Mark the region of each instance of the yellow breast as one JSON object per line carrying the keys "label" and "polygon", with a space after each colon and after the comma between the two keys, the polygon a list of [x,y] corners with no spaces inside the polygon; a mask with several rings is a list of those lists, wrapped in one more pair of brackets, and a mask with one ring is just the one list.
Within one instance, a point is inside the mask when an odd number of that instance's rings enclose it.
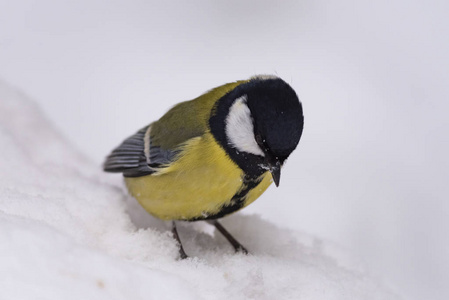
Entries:
{"label": "yellow breast", "polygon": [[[168,220],[189,220],[217,214],[223,206],[229,204],[232,198],[242,187],[243,171],[227,156],[225,152],[215,141],[210,132],[204,135],[190,140],[184,147],[178,159],[160,172],[152,175],[125,179],[126,184],[129,191],[149,213],[161,219]],[[259,197],[268,187],[272,180],[271,175],[268,171],[262,175],[261,182],[246,195],[243,207],[249,204]]]}

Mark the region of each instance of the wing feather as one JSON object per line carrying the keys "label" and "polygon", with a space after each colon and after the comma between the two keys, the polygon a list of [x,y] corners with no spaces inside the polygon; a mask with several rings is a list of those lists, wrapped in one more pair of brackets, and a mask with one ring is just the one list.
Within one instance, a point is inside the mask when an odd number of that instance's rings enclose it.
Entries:
{"label": "wing feather", "polygon": [[115,149],[109,155],[106,159],[103,165],[104,172],[122,172],[125,177],[136,177],[149,175],[155,172],[155,170],[149,167],[147,163],[144,151],[144,136],[149,127],[148,125],[124,141]]}
{"label": "wing feather", "polygon": [[[121,172],[126,177],[137,177],[149,175],[156,173],[163,167],[168,165],[175,160],[176,155],[180,150],[167,150],[160,147],[152,145],[151,138],[149,143],[145,144],[145,137],[149,132],[151,124],[140,130],[136,133],[125,140],[108,155],[103,165],[104,172]],[[149,147],[149,150],[145,151],[145,147]],[[149,155],[149,160],[147,157],[147,152]]]}

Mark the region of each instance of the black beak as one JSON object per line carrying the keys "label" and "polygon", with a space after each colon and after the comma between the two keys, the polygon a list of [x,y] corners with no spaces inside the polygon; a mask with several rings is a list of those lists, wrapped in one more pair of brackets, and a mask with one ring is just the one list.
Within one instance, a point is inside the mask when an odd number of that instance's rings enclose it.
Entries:
{"label": "black beak", "polygon": [[277,188],[279,186],[280,180],[281,164],[278,158],[273,157],[275,156],[267,155],[266,158],[266,163],[268,164],[270,173],[271,173],[273,180]]}
{"label": "black beak", "polygon": [[272,175],[273,180],[277,188],[279,186],[280,178],[280,164],[279,167],[276,167],[270,168],[270,171]]}

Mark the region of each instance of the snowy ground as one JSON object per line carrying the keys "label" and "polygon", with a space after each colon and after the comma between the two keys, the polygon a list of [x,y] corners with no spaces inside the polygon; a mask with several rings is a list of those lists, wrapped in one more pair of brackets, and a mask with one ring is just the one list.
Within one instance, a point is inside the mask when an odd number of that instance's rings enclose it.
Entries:
{"label": "snowy ground", "polygon": [[252,255],[235,254],[225,240],[205,224],[198,223],[181,226],[180,230],[186,249],[193,257],[184,261],[177,260],[177,247],[164,223],[149,216],[125,193],[116,177],[110,177],[76,151],[45,119],[34,102],[4,84],[0,83],[0,217],[0,299],[262,299],[366,299],[401,299],[334,245],[301,232],[283,229],[254,215],[236,215],[222,221],[250,250]]}

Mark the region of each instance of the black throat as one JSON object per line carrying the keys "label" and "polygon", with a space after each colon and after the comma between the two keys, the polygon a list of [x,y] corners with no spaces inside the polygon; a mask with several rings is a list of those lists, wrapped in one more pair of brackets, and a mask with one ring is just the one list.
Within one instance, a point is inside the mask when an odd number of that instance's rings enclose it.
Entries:
{"label": "black throat", "polygon": [[221,218],[225,216],[235,212],[239,210],[245,206],[247,195],[250,191],[259,185],[263,178],[261,177],[254,179],[248,176],[244,176],[242,182],[242,186],[240,190],[234,195],[229,203],[225,205],[223,205],[218,213],[210,215],[205,215],[189,220],[190,221],[211,220]]}

